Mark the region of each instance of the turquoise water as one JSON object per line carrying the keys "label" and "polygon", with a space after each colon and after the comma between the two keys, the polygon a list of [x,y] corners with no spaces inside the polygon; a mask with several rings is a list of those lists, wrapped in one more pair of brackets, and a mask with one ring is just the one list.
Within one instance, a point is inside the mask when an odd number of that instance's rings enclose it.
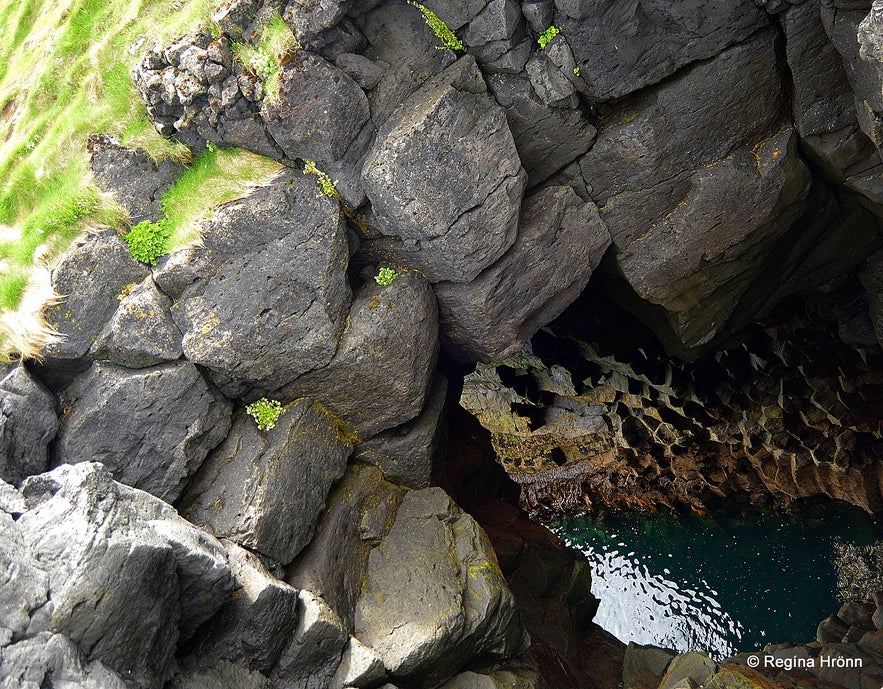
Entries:
{"label": "turquoise water", "polygon": [[883,538],[881,526],[859,511],[829,506],[801,518],[757,512],[745,516],[706,518],[693,514],[677,517],[661,514],[642,514],[608,511],[596,517],[582,516],[554,523],[550,528],[572,547],[584,552],[593,568],[593,593],[602,601],[594,621],[623,641],[664,646],[681,651],[702,649],[718,659],[782,641],[803,642],[813,639],[818,623],[840,607],[836,597],[836,573],[832,561],[835,538],[861,545]]}

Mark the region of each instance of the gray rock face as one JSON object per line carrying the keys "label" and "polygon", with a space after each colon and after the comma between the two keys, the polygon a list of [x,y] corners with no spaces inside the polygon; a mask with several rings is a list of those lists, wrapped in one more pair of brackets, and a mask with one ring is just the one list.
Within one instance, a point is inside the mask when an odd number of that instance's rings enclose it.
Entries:
{"label": "gray rock face", "polygon": [[460,510],[441,489],[431,488],[407,494],[398,510],[395,522],[386,537],[370,554],[367,578],[356,612],[356,638],[379,654],[392,677],[408,681],[433,682],[450,675],[477,657],[507,657],[516,653],[522,642],[522,634],[515,601],[495,563],[489,543],[477,524]]}
{"label": "gray rock face", "polygon": [[174,324],[170,311],[172,301],[158,290],[152,278],[148,278],[123,297],[116,312],[97,338],[89,353],[94,357],[132,368],[140,368],[178,359],[182,356],[182,334]]}
{"label": "gray rock face", "polygon": [[[3,591],[3,596],[0,600],[0,648],[15,639],[19,640],[28,636],[28,630],[36,634],[46,613],[51,611],[51,606],[46,606],[49,595],[49,579],[46,573],[29,557],[20,527],[5,510],[0,513],[0,585]],[[8,484],[2,484],[14,493],[18,495]],[[25,510],[22,504],[18,509]]]}
{"label": "gray rock face", "polygon": [[503,108],[521,161],[529,177],[527,186],[533,186],[543,181],[587,151],[593,142],[596,131],[578,109],[548,107],[537,95],[527,77],[499,73],[487,77],[488,87],[497,101]]}
{"label": "gray rock face", "polygon": [[369,552],[386,534],[391,526],[403,492],[400,488],[384,480],[380,471],[374,467],[355,464],[350,467],[345,475],[328,496],[327,505],[318,523],[314,537],[298,557],[286,570],[286,581],[296,587],[309,590],[322,598],[335,613],[348,633],[353,630],[355,610],[367,568]]}
{"label": "gray rock face", "polygon": [[322,33],[331,28],[339,22],[353,4],[353,0],[297,0],[292,0],[286,5],[282,14],[283,18],[289,26],[300,44],[304,46],[310,46],[314,44]]}
{"label": "gray rock face", "polygon": [[343,475],[351,447],[340,436],[330,415],[309,399],[300,399],[281,415],[275,428],[267,432],[259,431],[253,419],[241,413],[227,438],[211,455],[196,477],[184,501],[183,512],[189,520],[206,528],[216,535],[225,537],[284,564],[291,562],[310,539],[332,484]]}
{"label": "gray rock face", "polygon": [[418,273],[411,271],[402,274],[388,286],[382,287],[371,280],[360,289],[353,303],[347,328],[333,359],[327,366],[304,375],[279,391],[282,398],[289,400],[304,396],[312,397],[326,406],[356,431],[360,438],[366,438],[410,420],[419,414],[429,387],[438,349],[437,338],[437,310],[432,289]]}
{"label": "gray rock face", "polygon": [[230,427],[230,404],[208,385],[194,365],[181,362],[132,371],[112,364],[97,362],[63,392],[63,404],[68,409],[60,428],[54,457],[58,464],[100,461],[123,483],[146,491],[170,503],[179,497],[187,480],[197,469],[210,451],[222,441]]}
{"label": "gray rock face", "polygon": [[215,613],[232,587],[232,577],[221,545],[180,518],[171,507],[144,493],[115,483],[105,468],[95,462],[61,467],[49,473],[27,479],[22,490],[28,509],[17,521],[25,551],[47,574],[52,605],[48,631],[61,633],[75,643],[89,660],[99,660],[139,687],[160,687],[178,640]]}
{"label": "gray rock face", "polygon": [[75,644],[62,635],[45,632],[0,649],[0,689],[43,689],[50,686],[59,689],[131,689],[133,685],[125,681],[99,661],[86,661]]}
{"label": "gray rock face", "polygon": [[782,16],[782,25],[786,35],[785,50],[792,81],[792,110],[793,120],[805,149],[828,175],[839,181],[843,178],[846,168],[861,156],[861,148],[868,142],[858,126],[853,96],[840,55],[828,39],[821,21],[819,2],[815,0],[790,7]]}
{"label": "gray rock face", "polygon": [[556,318],[582,291],[610,243],[610,235],[594,204],[582,201],[570,187],[548,187],[524,201],[517,241],[502,258],[469,283],[440,283],[434,286],[439,303],[442,341],[454,358],[463,361],[493,361],[505,358],[521,350],[539,328]]}
{"label": "gray rock face", "polygon": [[256,671],[250,671],[240,665],[212,656],[190,656],[178,662],[179,666],[178,670],[166,685],[168,689],[218,689],[225,688],[246,689],[274,689],[268,678]]}
{"label": "gray rock face", "polygon": [[64,298],[61,302],[47,309],[46,316],[49,325],[63,336],[60,342],[47,346],[44,352],[48,362],[83,358],[119,305],[118,297],[126,285],[141,282],[148,274],[147,268],[134,260],[125,244],[113,229],[105,229],[72,245],[59,261],[52,273],[53,290]]}
{"label": "gray rock face", "polygon": [[222,608],[207,626],[207,632],[199,642],[200,654],[217,656],[252,670],[269,673],[275,665],[296,627],[298,618],[298,591],[272,576],[254,555],[228,541],[225,545],[229,556],[230,567],[236,579],[236,588]]}
{"label": "gray rock face", "polygon": [[496,689],[503,686],[509,689],[539,689],[546,684],[535,667],[531,664],[515,660],[500,662],[476,672],[470,671],[459,673],[440,686],[440,689]]}
{"label": "gray rock face", "polygon": [[339,619],[322,599],[308,591],[300,591],[299,623],[296,630],[271,677],[272,682],[277,686],[287,689],[318,689],[327,687],[339,664],[348,640],[348,637]]}
{"label": "gray rock face", "polygon": [[40,473],[48,467],[48,445],[55,437],[58,425],[54,396],[32,377],[25,366],[18,365],[6,370],[0,369],[0,479],[16,485],[27,476]]}
{"label": "gray rock face", "polygon": [[423,410],[417,418],[401,426],[385,431],[355,447],[354,458],[377,466],[389,480],[399,485],[415,489],[426,488],[438,474],[446,442],[447,378],[438,374],[430,390]]}
{"label": "gray rock face", "polygon": [[109,137],[95,137],[90,138],[91,168],[93,173],[103,189],[113,194],[115,198],[129,213],[132,226],[144,220],[155,222],[163,217],[163,212],[159,202],[164,193],[184,170],[184,166],[170,159],[155,161],[142,152],[120,146]]}
{"label": "gray rock face", "polygon": [[288,157],[315,160],[320,167],[341,159],[370,116],[368,101],[363,91],[347,74],[317,55],[300,50],[283,68],[280,74],[280,87],[279,98],[265,104],[263,114],[269,132]]}
{"label": "gray rock face", "polygon": [[378,655],[369,648],[365,646],[354,637],[350,637],[337,670],[330,683],[330,689],[343,689],[347,687],[362,687],[374,685],[385,678],[386,672],[382,661]]}
{"label": "gray rock face", "polygon": [[411,96],[381,128],[366,160],[362,174],[363,187],[372,203],[374,224],[383,234],[401,237],[405,245],[397,249],[407,264],[423,271],[431,282],[443,280],[464,281],[473,279],[481,269],[493,262],[513,243],[517,226],[517,207],[527,181],[503,111],[486,92],[486,85],[472,57],[466,56]]}
{"label": "gray rock face", "polygon": [[[269,391],[293,380],[297,376],[331,361],[344,326],[351,295],[346,276],[348,245],[339,204],[327,198],[319,198],[312,180],[298,171],[289,171],[245,199],[225,205],[203,227],[204,245],[210,256],[196,281],[185,289],[172,314],[184,334],[183,349],[187,358],[244,385]],[[239,393],[235,386],[226,392]]]}
{"label": "gray rock face", "polygon": [[658,82],[689,63],[713,57],[727,46],[740,42],[768,23],[767,15],[751,0],[740,0],[720,5],[672,3],[665,0],[632,0],[625,2],[610,0],[556,0],[556,6],[563,15],[556,24],[572,50],[592,100],[603,101],[619,98],[640,88]]}
{"label": "gray rock face", "polygon": [[859,275],[867,296],[869,305],[868,309],[878,343],[883,341],[883,251],[879,251],[869,256]]}

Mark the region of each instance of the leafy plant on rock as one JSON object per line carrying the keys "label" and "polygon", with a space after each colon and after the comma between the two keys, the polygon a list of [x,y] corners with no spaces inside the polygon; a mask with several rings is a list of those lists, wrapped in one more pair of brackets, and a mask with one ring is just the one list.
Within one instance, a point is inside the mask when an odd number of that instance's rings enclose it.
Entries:
{"label": "leafy plant on rock", "polygon": [[545,49],[548,44],[560,33],[560,29],[559,29],[553,25],[549,27],[539,35],[538,39],[538,43],[541,48]]}
{"label": "leafy plant on rock", "polygon": [[320,190],[320,196],[335,198],[340,196],[335,184],[328,174],[320,170],[314,161],[310,160],[304,160],[304,172],[308,174],[312,174],[317,176],[317,185]]}
{"label": "leafy plant on rock", "polygon": [[172,228],[170,223],[166,218],[155,223],[145,220],[136,225],[123,237],[133,257],[140,262],[150,265],[155,265],[158,257],[169,251]]}
{"label": "leafy plant on rock", "polygon": [[284,407],[279,401],[268,399],[264,397],[246,406],[245,410],[255,421],[259,430],[264,431],[270,430],[274,428],[279,418],[284,411]]}
{"label": "leafy plant on rock", "polygon": [[466,46],[445,23],[441,18],[430,9],[419,3],[409,0],[409,4],[421,11],[428,26],[432,29],[436,36],[443,44],[437,49],[450,49],[456,51],[466,51]]}
{"label": "leafy plant on rock", "polygon": [[386,267],[382,267],[374,278],[378,285],[385,286],[390,285],[393,281],[399,277],[399,273],[394,269]]}

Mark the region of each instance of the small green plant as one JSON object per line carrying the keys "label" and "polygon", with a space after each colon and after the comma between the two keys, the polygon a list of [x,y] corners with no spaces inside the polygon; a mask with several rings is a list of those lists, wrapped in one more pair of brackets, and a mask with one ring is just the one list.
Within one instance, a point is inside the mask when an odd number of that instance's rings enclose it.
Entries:
{"label": "small green plant", "polygon": [[172,231],[171,225],[167,219],[163,219],[155,223],[145,220],[136,225],[123,237],[133,257],[140,262],[150,265],[155,265],[158,258],[169,251]]}
{"label": "small green plant", "polygon": [[275,427],[276,423],[284,410],[283,406],[279,401],[262,398],[244,407],[246,411],[255,421],[259,430],[264,431],[268,431]]}
{"label": "small green plant", "polygon": [[286,53],[298,47],[296,39],[288,26],[277,13],[261,30],[259,41],[254,45],[240,42],[234,43],[233,48],[234,55],[240,63],[260,78],[264,92],[269,100],[276,100],[279,95],[279,75],[281,71],[281,62]]}
{"label": "small green plant", "polygon": [[549,27],[539,35],[538,39],[538,43],[541,48],[545,49],[548,44],[552,41],[552,39],[560,33],[559,29],[553,25]]}
{"label": "small green plant", "polygon": [[443,44],[437,49],[450,49],[456,51],[466,51],[466,46],[444,22],[441,18],[430,9],[419,3],[409,0],[409,4],[415,7],[421,11],[427,24],[433,31],[437,37]]}
{"label": "small green plant", "polygon": [[393,281],[399,277],[399,273],[392,268],[382,267],[375,277],[376,284],[383,286],[389,286]]}
{"label": "small green plant", "polygon": [[579,66],[575,66],[573,70],[573,74],[576,76],[580,76],[580,68]]}
{"label": "small green plant", "polygon": [[308,174],[312,174],[317,176],[317,185],[320,190],[320,196],[330,197],[335,198],[339,197],[339,193],[333,181],[328,174],[320,170],[316,165],[314,161],[308,160],[304,160],[304,172]]}

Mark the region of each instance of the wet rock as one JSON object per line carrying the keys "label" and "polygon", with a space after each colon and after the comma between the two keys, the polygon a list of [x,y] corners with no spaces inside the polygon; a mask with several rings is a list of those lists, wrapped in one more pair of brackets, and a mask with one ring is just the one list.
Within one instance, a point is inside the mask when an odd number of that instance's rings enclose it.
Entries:
{"label": "wet rock", "polygon": [[279,79],[280,86],[279,97],[264,105],[263,116],[270,134],[290,159],[300,158],[317,161],[320,168],[341,159],[370,116],[368,101],[363,91],[347,74],[317,55],[301,51],[283,66]]}
{"label": "wet rock", "polygon": [[140,285],[135,286],[121,298],[117,311],[101,332],[90,350],[90,355],[97,359],[103,359],[131,368],[140,368],[178,359],[182,356],[182,334],[174,324],[170,310],[172,303],[170,299],[158,290],[152,278],[147,277]]}
{"label": "wet rock", "polygon": [[438,375],[427,396],[424,409],[416,419],[396,428],[385,431],[358,445],[354,453],[354,458],[379,467],[386,478],[401,486],[417,489],[428,487],[440,470],[440,463],[444,450],[446,431],[446,398],[448,386],[446,377]]}
{"label": "wet rock", "polygon": [[196,477],[183,502],[183,512],[189,520],[204,527],[217,536],[227,538],[284,564],[290,562],[309,541],[332,484],[343,475],[351,446],[342,440],[330,415],[309,399],[300,399],[283,412],[273,429],[261,432],[252,418],[245,414],[238,415],[226,439],[210,456]]}
{"label": "wet rock", "polygon": [[21,490],[29,508],[17,521],[26,552],[47,572],[53,607],[49,631],[62,633],[79,646],[89,660],[99,660],[141,687],[160,687],[178,640],[215,613],[232,587],[232,577],[221,545],[177,516],[172,508],[149,495],[114,482],[105,468],[95,462],[61,467],[49,473],[27,479]]}
{"label": "wet rock", "polygon": [[[515,602],[500,572],[484,534],[471,518],[460,510],[441,489],[431,488],[406,494],[391,530],[370,555],[367,577],[356,611],[356,637],[379,654],[391,676],[408,681],[430,682],[446,677],[477,657],[500,658],[514,655],[521,645],[521,629]],[[390,619],[398,621],[393,628],[389,623]]]}
{"label": "wet rock", "polygon": [[109,137],[91,137],[89,143],[91,158],[91,169],[101,187],[112,194],[119,203],[128,211],[132,226],[144,220],[155,222],[164,216],[159,202],[162,196],[184,170],[184,166],[168,158],[161,160],[153,160],[143,152],[123,147]]}
{"label": "wet rock", "polygon": [[101,461],[123,483],[144,490],[170,502],[179,497],[188,479],[197,469],[210,451],[222,441],[230,427],[230,407],[227,401],[207,384],[195,366],[187,362],[172,363],[144,369],[132,370],[101,362],[97,362],[64,391],[62,403],[67,410],[60,427],[54,458],[57,464]]}
{"label": "wet rock", "polygon": [[556,24],[575,55],[582,76],[589,86],[588,96],[593,100],[602,101],[620,98],[641,88],[658,82],[691,62],[711,58],[728,46],[739,43],[768,23],[767,15],[751,0],[742,0],[717,7],[703,6],[701,11],[687,5],[676,5],[663,1],[615,3],[595,0],[556,0],[555,5],[563,15],[556,20]]}
{"label": "wet rock", "polygon": [[403,492],[400,488],[384,480],[380,471],[374,467],[356,464],[350,467],[345,475],[329,494],[326,509],[322,514],[311,541],[298,557],[286,570],[286,581],[296,587],[311,591],[322,598],[334,612],[347,632],[352,632],[355,610],[367,569],[370,550],[386,535],[391,526]]}
{"label": "wet rock", "polygon": [[47,468],[49,443],[55,438],[58,422],[55,410],[55,398],[43,385],[33,378],[25,366],[21,364],[7,369],[0,368],[0,479],[12,484],[17,484],[27,476],[40,473]]}
{"label": "wet rock", "polygon": [[304,375],[279,390],[279,397],[288,400],[307,395],[318,400],[354,429],[360,438],[366,438],[410,420],[419,414],[427,394],[437,353],[437,309],[431,288],[417,272],[411,271],[398,276],[390,285],[383,287],[370,280],[358,292],[352,306],[347,327],[336,353],[328,365]]}
{"label": "wet rock", "polygon": [[380,657],[354,637],[350,637],[339,666],[330,684],[330,689],[342,689],[346,687],[361,687],[373,685],[383,680],[386,674],[383,663]]}
{"label": "wet rock", "polygon": [[543,181],[587,151],[593,142],[596,131],[578,109],[548,107],[537,95],[528,78],[519,75],[493,74],[487,78],[488,87],[496,100],[503,107],[521,161],[528,174],[528,186],[532,187]]}
{"label": "wet rock", "polygon": [[351,294],[346,275],[349,247],[338,203],[318,196],[312,178],[294,170],[280,174],[274,182],[242,200],[223,206],[203,227],[203,242],[211,257],[197,279],[185,290],[172,311],[174,319],[184,334],[183,349],[188,360],[214,370],[220,380],[230,380],[224,391],[234,395],[249,387],[269,391],[331,361],[344,326]]}
{"label": "wet rock", "polygon": [[126,285],[141,282],[148,274],[146,267],[134,260],[125,244],[113,229],[104,229],[73,244],[61,258],[52,273],[53,290],[64,298],[46,310],[46,318],[49,325],[63,336],[59,342],[46,346],[44,353],[48,364],[62,363],[83,358],[120,304],[118,297]]}
{"label": "wet rock", "polygon": [[168,689],[215,689],[231,687],[238,689],[275,689],[266,677],[257,671],[250,671],[240,665],[212,656],[189,656],[177,662],[179,666],[175,674],[169,681],[167,685]]}
{"label": "wet rock", "polygon": [[782,16],[782,25],[786,36],[785,49],[793,87],[792,108],[793,120],[805,149],[829,176],[839,180],[843,178],[845,171],[860,156],[862,147],[868,142],[858,126],[853,96],[840,56],[827,37],[819,13],[819,1],[811,1],[790,7]]}
{"label": "wet rock", "polygon": [[87,689],[132,689],[133,685],[126,681],[99,661],[86,661],[76,645],[64,636],[45,632],[0,649],[0,686],[4,689],[42,689],[49,687]]}
{"label": "wet rock", "polygon": [[468,281],[500,256],[513,243],[517,226],[517,210],[526,180],[503,110],[488,96],[484,81],[472,57],[467,56],[413,94],[380,130],[362,171],[363,186],[372,203],[374,224],[383,234],[400,236],[406,243],[397,249],[406,264],[422,270],[433,283],[441,280]]}
{"label": "wet rock", "polygon": [[556,318],[582,291],[610,243],[610,235],[593,202],[583,202],[569,187],[549,187],[525,200],[522,210],[517,241],[504,256],[469,283],[440,283],[434,286],[439,303],[442,341],[455,359],[463,361],[492,361],[504,358],[521,350],[539,328]]}
{"label": "wet rock", "polygon": [[275,685],[297,689],[309,689],[328,686],[339,664],[348,640],[348,636],[339,619],[321,598],[308,591],[301,590],[300,594],[299,621],[295,632],[270,678]]}
{"label": "wet rock", "polygon": [[225,542],[231,570],[235,577],[236,587],[218,613],[206,626],[198,645],[201,655],[213,655],[266,674],[272,670],[296,627],[298,619],[298,590],[273,577],[254,555],[230,542]]}

